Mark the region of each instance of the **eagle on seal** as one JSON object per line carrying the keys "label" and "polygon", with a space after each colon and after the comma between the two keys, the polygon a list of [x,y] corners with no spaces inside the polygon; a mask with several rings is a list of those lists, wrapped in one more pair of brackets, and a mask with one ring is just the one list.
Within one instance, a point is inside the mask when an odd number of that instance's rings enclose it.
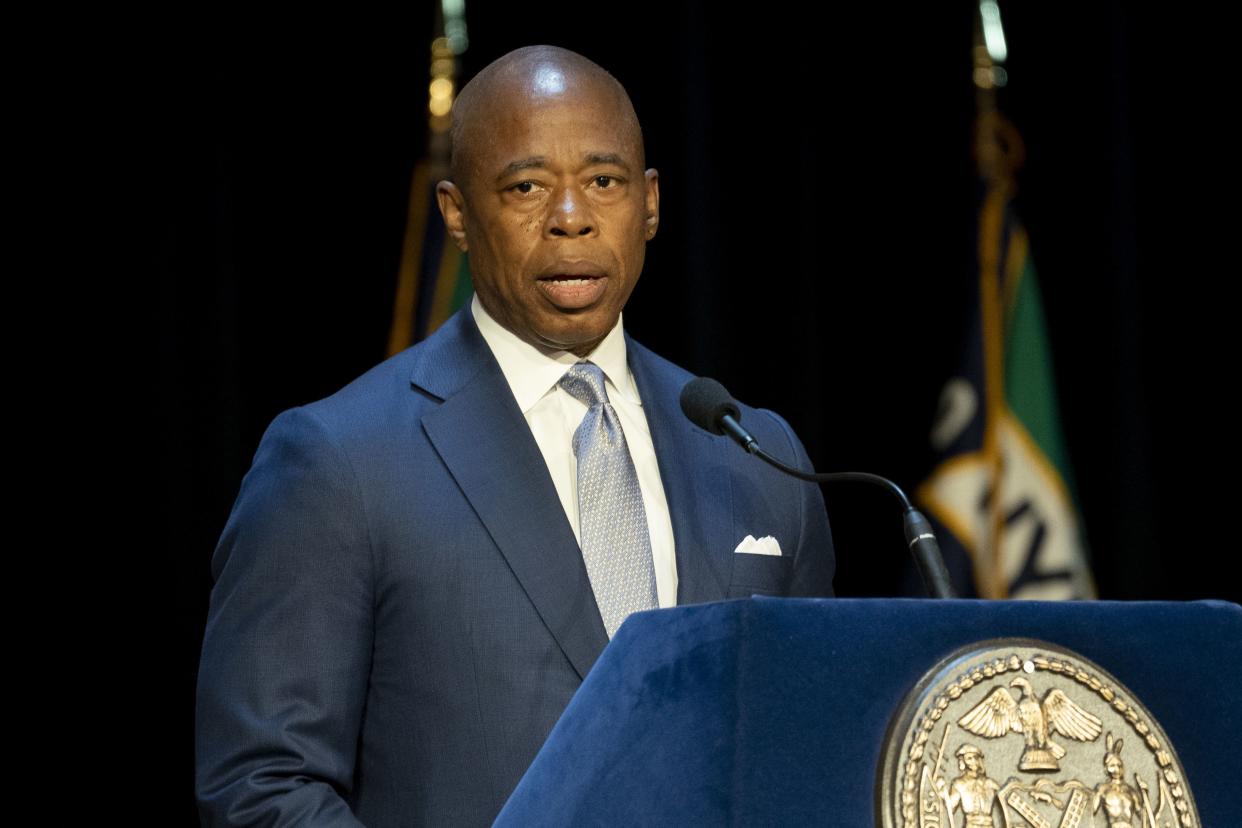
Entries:
{"label": "eagle on seal", "polygon": [[1012,732],[1024,734],[1026,747],[1018,764],[1021,771],[1060,771],[1057,760],[1065,756],[1065,749],[1050,739],[1050,731],[1081,741],[1094,741],[1102,731],[1102,721],[1075,703],[1062,690],[1054,688],[1046,693],[1041,704],[1037,699],[1029,680],[1019,677],[1010,682],[1010,687],[1020,688],[1020,697],[1016,700],[1008,689],[1000,686],[958,721],[959,726],[976,735],[988,738],[1002,737]]}

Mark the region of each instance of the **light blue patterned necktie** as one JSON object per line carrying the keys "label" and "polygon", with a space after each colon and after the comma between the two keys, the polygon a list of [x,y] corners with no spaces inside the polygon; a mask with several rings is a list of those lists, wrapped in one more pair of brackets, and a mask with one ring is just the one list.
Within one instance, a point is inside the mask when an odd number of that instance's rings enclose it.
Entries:
{"label": "light blue patterned necktie", "polygon": [[573,449],[577,462],[577,478],[581,549],[592,587],[609,639],[630,613],[658,607],[653,561],[646,517],[636,472],[617,414],[607,397],[602,369],[585,360],[572,366],[559,383],[566,392],[589,407],[573,437]]}

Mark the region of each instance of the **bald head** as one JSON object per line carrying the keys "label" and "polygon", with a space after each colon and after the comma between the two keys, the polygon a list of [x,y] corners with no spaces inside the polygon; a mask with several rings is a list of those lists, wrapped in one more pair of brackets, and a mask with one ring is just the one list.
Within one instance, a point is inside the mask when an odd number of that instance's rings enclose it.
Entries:
{"label": "bald head", "polygon": [[451,135],[451,177],[460,186],[468,186],[478,170],[477,163],[498,131],[504,129],[516,113],[526,113],[545,104],[573,102],[611,122],[616,131],[633,149],[640,167],[646,165],[640,126],[628,94],[619,82],[602,67],[579,54],[559,47],[542,45],[519,48],[497,59],[483,69],[462,88],[453,105]]}

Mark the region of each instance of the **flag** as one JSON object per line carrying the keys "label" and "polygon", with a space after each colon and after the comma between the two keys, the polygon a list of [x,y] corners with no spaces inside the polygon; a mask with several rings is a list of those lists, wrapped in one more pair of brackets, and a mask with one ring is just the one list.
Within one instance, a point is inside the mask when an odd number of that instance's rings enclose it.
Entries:
{"label": "flag", "polygon": [[939,461],[915,494],[926,512],[939,525],[941,545],[959,594],[989,598],[1072,599],[1096,595],[1072,488],[1072,477],[1060,423],[1052,360],[1041,297],[1025,230],[1013,210],[1014,174],[1022,159],[1022,143],[1013,126],[993,109],[980,115],[975,130],[984,190],[978,225],[978,291],[960,371],[944,385],[931,441]]}
{"label": "flag", "polygon": [[432,41],[428,109],[428,149],[426,157],[417,163],[413,172],[387,351],[390,356],[427,337],[470,299],[472,287],[467,256],[451,244],[436,204],[435,186],[438,181],[449,177],[451,111],[457,88],[458,56],[467,46],[463,3],[446,3],[437,11],[439,27],[446,33]]}
{"label": "flag", "polygon": [[436,203],[435,182],[446,175],[441,169],[433,176],[434,165],[429,159],[417,163],[412,179],[407,222],[403,242],[388,349],[390,356],[425,338],[433,332],[470,299],[472,285],[467,257],[450,242]]}

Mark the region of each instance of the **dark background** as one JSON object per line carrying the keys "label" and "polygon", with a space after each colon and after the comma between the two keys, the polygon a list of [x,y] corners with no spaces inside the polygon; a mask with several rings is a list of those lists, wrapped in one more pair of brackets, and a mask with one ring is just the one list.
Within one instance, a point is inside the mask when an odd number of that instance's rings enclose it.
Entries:
{"label": "dark background", "polygon": [[[562,7],[470,0],[463,80],[511,47],[547,42],[578,50],[612,71],[630,91],[644,128],[649,163],[661,172],[662,221],[625,319],[634,337],[695,372],[717,377],[739,398],[787,415],[819,468],[875,470],[912,489],[931,468],[927,439],[940,386],[954,369],[975,276],[973,252],[977,193],[970,149],[972,3],[845,6],[826,15],[773,5],[730,15],[711,3],[643,2]],[[147,631],[161,655],[151,725],[167,743],[154,770],[168,810],[191,825],[193,680],[210,586],[210,555],[262,432],[278,411],[329,394],[383,358],[412,168],[423,152],[430,5],[375,17],[338,8],[323,18],[185,13],[116,53],[125,81],[117,128],[125,130],[134,205],[126,215],[128,259],[153,281],[143,297],[156,303],[137,331],[154,353],[152,426],[159,471],[150,501],[158,515]],[[1233,230],[1236,196],[1230,182],[1236,138],[1226,126],[1228,75],[1202,37],[1211,22],[1106,4],[1065,9],[1005,4],[1010,83],[999,102],[1024,136],[1028,154],[1018,201],[1045,296],[1067,440],[1100,596],[1123,599],[1242,598],[1221,568],[1236,545],[1229,531],[1226,469],[1233,458]],[[840,595],[882,597],[900,589],[904,552],[897,517],[883,495],[835,489],[825,493],[837,543]]]}

